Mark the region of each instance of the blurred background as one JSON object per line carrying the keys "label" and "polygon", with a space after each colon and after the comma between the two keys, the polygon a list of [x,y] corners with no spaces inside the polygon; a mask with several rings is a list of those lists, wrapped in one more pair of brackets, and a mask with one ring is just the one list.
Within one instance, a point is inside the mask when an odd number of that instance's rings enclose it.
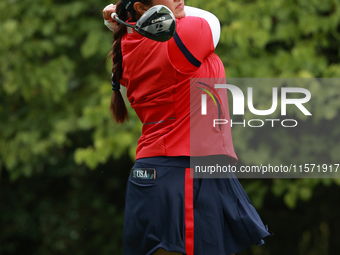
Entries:
{"label": "blurred background", "polygon": [[[111,62],[107,57],[112,41],[112,33],[103,25],[102,10],[109,2],[102,0],[77,1],[73,0],[0,0],[0,255],[43,255],[71,254],[76,255],[101,254],[122,254],[122,237],[125,185],[134,157],[141,126],[130,108],[130,121],[122,126],[116,125],[111,119],[108,108],[111,95]],[[340,0],[334,0],[187,0],[186,4],[210,11],[220,19],[222,30],[221,39],[216,51],[225,65],[227,78],[340,78]],[[252,248],[239,254],[246,255],[277,255],[281,254],[312,255],[340,254],[339,240],[340,236],[340,179],[305,179],[244,179],[240,180],[263,220],[276,235],[266,239],[266,245]],[[242,164],[255,165],[269,157],[284,165],[292,162],[311,163],[315,159],[327,164],[340,163],[340,121],[338,117],[340,105],[340,91],[338,87],[317,86],[313,88],[311,106],[314,117],[306,119],[295,115],[303,127],[295,133],[280,129],[233,128],[234,146]]]}

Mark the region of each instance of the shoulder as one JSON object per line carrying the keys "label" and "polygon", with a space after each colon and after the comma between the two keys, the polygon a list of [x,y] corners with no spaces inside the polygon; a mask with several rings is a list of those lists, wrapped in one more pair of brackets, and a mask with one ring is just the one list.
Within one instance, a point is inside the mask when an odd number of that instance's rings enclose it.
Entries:
{"label": "shoulder", "polygon": [[[176,32],[180,35],[184,37],[188,37],[193,38],[202,35],[210,35],[211,31],[210,27],[208,23],[205,19],[198,17],[193,16],[190,16],[177,20],[177,25]],[[210,38],[205,38],[208,39]]]}
{"label": "shoulder", "polygon": [[176,32],[174,36],[168,43],[168,50],[170,59],[173,65],[179,70],[193,71],[197,69],[200,65],[202,61],[214,52],[214,46],[212,34],[211,30],[208,23],[205,19],[192,16],[190,16],[177,20],[176,28]]}

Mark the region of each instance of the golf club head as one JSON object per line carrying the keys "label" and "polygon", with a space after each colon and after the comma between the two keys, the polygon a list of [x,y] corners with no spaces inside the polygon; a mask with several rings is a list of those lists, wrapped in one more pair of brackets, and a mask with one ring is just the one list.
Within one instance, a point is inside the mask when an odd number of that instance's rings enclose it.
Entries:
{"label": "golf club head", "polygon": [[163,5],[155,5],[146,11],[139,19],[133,29],[140,34],[148,38],[156,41],[163,42],[168,40],[172,37],[175,32],[176,28],[176,22],[175,18],[173,14],[169,8]]}

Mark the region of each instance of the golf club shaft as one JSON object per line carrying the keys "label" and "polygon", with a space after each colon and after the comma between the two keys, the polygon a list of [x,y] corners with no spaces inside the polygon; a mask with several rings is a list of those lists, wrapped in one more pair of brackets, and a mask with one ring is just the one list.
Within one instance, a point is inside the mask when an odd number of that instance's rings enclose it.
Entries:
{"label": "golf club shaft", "polygon": [[121,24],[125,25],[129,27],[134,28],[134,26],[126,22],[125,22],[119,18],[117,14],[116,13],[112,13],[111,16],[111,18]]}

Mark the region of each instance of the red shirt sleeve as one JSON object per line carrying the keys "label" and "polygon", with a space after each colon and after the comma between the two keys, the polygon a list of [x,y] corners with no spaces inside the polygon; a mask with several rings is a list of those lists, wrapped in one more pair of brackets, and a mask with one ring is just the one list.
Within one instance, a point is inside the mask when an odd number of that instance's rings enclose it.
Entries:
{"label": "red shirt sleeve", "polygon": [[198,69],[202,61],[214,52],[214,46],[212,34],[210,27],[208,23],[205,19],[197,17],[190,16],[177,20],[176,21],[176,32],[174,36],[168,42],[168,48],[169,58],[173,66],[178,70],[182,72],[190,72],[194,71]]}

